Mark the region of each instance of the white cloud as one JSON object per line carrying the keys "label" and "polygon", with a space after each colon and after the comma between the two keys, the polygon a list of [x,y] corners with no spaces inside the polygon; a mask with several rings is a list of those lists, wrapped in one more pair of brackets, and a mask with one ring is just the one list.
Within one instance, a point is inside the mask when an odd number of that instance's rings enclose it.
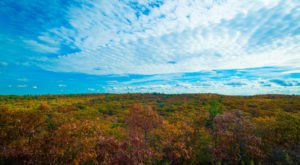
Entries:
{"label": "white cloud", "polygon": [[96,90],[97,89],[91,88],[87,88],[88,91],[92,91],[92,92]]}
{"label": "white cloud", "polygon": [[[300,49],[298,41],[300,41],[299,37],[280,39],[280,41],[275,40],[268,45],[262,46],[255,49],[248,50],[238,42],[244,38],[239,36],[239,32],[230,36],[225,30],[219,33],[211,32],[207,32],[206,37],[199,35],[191,36],[198,32],[191,32],[174,36],[167,36],[164,38],[157,38],[126,44],[109,47],[101,48],[95,51],[87,51],[61,56],[57,59],[52,60],[52,64],[44,68],[54,71],[77,72],[92,74],[122,74],[126,73],[139,74],[161,74],[168,73],[191,72],[207,70],[224,69],[232,69],[251,68],[269,66],[282,66],[297,67],[300,62],[300,57],[299,55]],[[171,64],[167,62],[175,61]]]}
{"label": "white cloud", "polygon": [[67,87],[67,85],[63,84],[58,84],[58,87],[63,88]]}
{"label": "white cloud", "polygon": [[136,85],[135,82],[137,81],[132,81],[121,83],[106,87],[107,92],[117,93],[138,92],[144,92],[149,93],[149,92],[172,93],[214,93],[230,95],[250,95],[270,93],[285,94],[300,94],[299,84],[299,80],[295,79],[288,79],[283,81],[283,83],[290,84],[290,86],[286,86],[275,83],[268,80],[259,78],[254,80],[250,80],[245,78],[238,77],[234,78],[230,78],[230,80],[225,79],[223,80],[211,80],[191,82],[180,81],[169,83],[165,81],[155,82],[151,81],[147,83],[144,83]]}
{"label": "white cloud", "polygon": [[20,84],[22,85],[17,85],[18,88],[26,88],[28,86],[25,84]]}
{"label": "white cloud", "polygon": [[15,80],[23,82],[28,82],[30,80],[26,78],[19,78]]}
{"label": "white cloud", "polygon": [[[264,8],[271,8],[277,5],[281,0],[256,1],[251,3],[244,1],[231,0],[225,1],[214,1],[210,0],[194,1],[188,1],[176,0],[174,1],[166,0],[162,6],[153,8],[146,5],[142,7],[149,8],[150,13],[146,15],[142,15],[137,18],[136,13],[141,12],[142,9],[130,7],[130,1],[123,1],[123,2],[112,0],[113,1],[88,2],[79,6],[69,8],[69,22],[74,29],[63,27],[59,27],[51,30],[50,35],[68,42],[73,42],[78,47],[83,50],[88,49],[96,49],[99,47],[108,45],[112,42],[128,42],[151,37],[159,37],[168,34],[175,33],[179,33],[185,30],[201,27],[208,27],[211,25],[217,24],[224,20],[229,20],[240,14],[245,14],[258,11]],[[39,37],[42,38],[49,38],[46,33]],[[140,7],[144,3],[139,2]]]}
{"label": "white cloud", "polygon": [[39,41],[31,40],[24,40],[23,42],[33,49],[33,50],[43,53],[57,53],[59,50],[59,48],[55,46],[52,46],[48,44],[37,42]]}
{"label": "white cloud", "polygon": [[[158,74],[191,72],[207,70],[247,68],[270,66],[281,66],[296,67],[300,62],[299,35],[288,35],[283,38],[273,38],[269,43],[252,45],[250,41],[254,36],[265,24],[270,22],[275,24],[284,20],[271,18],[276,14],[271,12],[261,13],[263,9],[267,11],[279,6],[282,10],[275,13],[282,17],[289,14],[300,18],[300,15],[291,12],[295,9],[299,9],[299,3],[293,0],[283,1],[277,0],[255,1],[241,1],[237,0],[219,1],[210,0],[188,1],[177,0],[173,1],[166,0],[160,7],[150,8],[149,1],[141,2],[136,6],[132,6],[131,1],[119,1],[114,0],[98,2],[89,1],[84,4],[68,9],[68,21],[72,28],[61,26],[44,33],[39,37],[39,41],[25,41],[43,52],[59,52],[58,41],[64,44],[74,46],[81,51],[74,53],[66,53],[54,58],[49,58],[49,62],[40,66],[47,70],[61,72],[76,72],[99,75],[108,74]],[[227,21],[230,26],[236,18],[247,19],[248,16],[260,17],[254,27],[246,24],[240,29],[223,24]],[[285,26],[286,30],[292,30],[300,25],[296,23],[295,27]],[[146,14],[140,14],[147,8],[151,11]],[[256,40],[264,40],[263,36]],[[269,34],[260,34],[264,36]]]}

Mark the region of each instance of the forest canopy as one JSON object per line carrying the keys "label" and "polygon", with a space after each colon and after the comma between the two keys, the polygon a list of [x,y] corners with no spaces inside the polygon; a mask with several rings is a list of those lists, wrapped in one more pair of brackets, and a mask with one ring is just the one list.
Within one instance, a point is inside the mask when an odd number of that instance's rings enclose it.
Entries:
{"label": "forest canopy", "polygon": [[168,95],[155,93],[153,94],[118,94],[80,95],[13,96],[0,96],[0,164],[300,164],[300,96],[274,95],[244,96],[228,96],[209,94],[194,94]]}

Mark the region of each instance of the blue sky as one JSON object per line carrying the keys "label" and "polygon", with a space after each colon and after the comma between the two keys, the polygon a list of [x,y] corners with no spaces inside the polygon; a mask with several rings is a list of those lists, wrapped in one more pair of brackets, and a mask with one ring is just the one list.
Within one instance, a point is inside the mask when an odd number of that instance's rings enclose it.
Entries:
{"label": "blue sky", "polygon": [[285,94],[300,94],[300,0],[256,0],[252,1],[230,0],[104,0],[1,0],[0,5],[0,95],[13,94],[54,94],[77,93],[116,93],[139,92],[182,93],[214,93],[236,95],[248,95],[268,93]]}

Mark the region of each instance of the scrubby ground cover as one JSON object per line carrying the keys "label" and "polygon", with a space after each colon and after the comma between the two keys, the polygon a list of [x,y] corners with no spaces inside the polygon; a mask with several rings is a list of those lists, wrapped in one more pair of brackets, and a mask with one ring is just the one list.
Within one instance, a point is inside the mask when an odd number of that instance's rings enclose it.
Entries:
{"label": "scrubby ground cover", "polygon": [[300,96],[270,95],[248,96],[225,96],[210,94],[167,95],[161,94],[97,94],[93,95],[58,95],[36,96],[0,96],[0,164],[300,164]]}

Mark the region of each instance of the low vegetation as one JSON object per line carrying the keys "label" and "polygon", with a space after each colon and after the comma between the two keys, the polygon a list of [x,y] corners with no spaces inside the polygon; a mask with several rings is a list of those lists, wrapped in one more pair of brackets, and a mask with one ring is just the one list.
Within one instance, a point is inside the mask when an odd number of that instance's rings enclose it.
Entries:
{"label": "low vegetation", "polygon": [[210,94],[166,95],[162,94],[124,94],[120,95],[108,94],[100,94],[98,95],[65,95],[33,96],[0,96],[0,164],[131,164],[243,164],[247,165],[258,164],[300,164],[300,96],[264,95],[244,97],[234,96],[225,96]]}

